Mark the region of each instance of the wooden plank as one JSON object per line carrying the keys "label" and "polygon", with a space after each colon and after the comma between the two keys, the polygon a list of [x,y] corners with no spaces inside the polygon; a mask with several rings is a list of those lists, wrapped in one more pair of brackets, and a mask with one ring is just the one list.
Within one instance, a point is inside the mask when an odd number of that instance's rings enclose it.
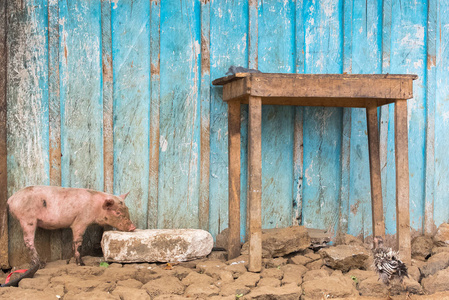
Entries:
{"label": "wooden plank", "polygon": [[391,70],[400,73],[408,73],[417,74],[418,78],[414,83],[413,98],[408,101],[408,129],[410,148],[415,150],[409,153],[410,165],[410,224],[413,230],[418,233],[422,233],[423,225],[425,190],[425,171],[426,165],[425,158],[426,138],[425,133],[426,111],[425,84],[426,69],[425,66],[427,58],[426,45],[426,29],[427,23],[428,1],[424,0],[419,0],[414,2],[407,2],[399,3],[394,0],[392,8],[392,34],[391,49],[392,53],[391,60]]}
{"label": "wooden plank", "polygon": [[104,183],[103,190],[107,193],[113,194],[114,178],[114,158],[113,113],[113,79],[112,46],[111,12],[111,2],[107,1],[101,1],[101,31],[102,59],[103,85],[102,89],[103,95],[103,161]]}
{"label": "wooden plank", "polygon": [[[101,191],[104,187],[103,140],[102,61],[101,49],[101,1],[97,0],[88,2],[77,0],[75,1],[59,1],[59,29],[60,43],[59,47],[61,122],[61,186],[90,188]],[[100,243],[103,229],[99,226],[93,226],[88,228],[84,236],[81,252],[86,255],[97,255],[101,253]]]}
{"label": "wooden plank", "polygon": [[[8,22],[7,27],[7,109],[7,169],[8,183],[7,192],[9,196],[25,186],[38,184],[49,185],[49,152],[48,77],[48,36],[47,32],[48,20],[48,10],[47,1],[28,1],[24,2],[16,1],[7,1]],[[16,266],[29,262],[28,250],[25,248],[22,231],[18,223],[14,218],[10,217],[9,228],[9,266]],[[42,260],[49,260],[51,256],[50,235],[48,231],[38,230],[36,234],[36,248]]]}
{"label": "wooden plank", "polygon": [[261,201],[261,186],[262,182],[261,177],[262,168],[261,155],[261,130],[262,108],[261,99],[258,97],[250,97],[249,101],[248,134],[248,170],[248,200],[249,204],[248,208],[249,230],[250,234],[249,239],[249,263],[248,270],[251,272],[260,272],[262,268],[262,243],[261,216],[262,212]]}
{"label": "wooden plank", "polygon": [[407,264],[411,264],[411,249],[410,226],[409,203],[409,171],[408,148],[407,107],[407,100],[397,100],[395,103],[395,110],[394,114],[395,122],[395,151],[396,173],[396,204],[397,226],[397,241],[398,249],[404,262]]}
{"label": "wooden plank", "polygon": [[377,114],[377,105],[374,100],[367,105],[366,112],[368,136],[369,152],[370,177],[371,187],[372,223],[372,228],[373,236],[380,236],[385,238],[385,226],[383,210],[382,193],[381,179],[379,143],[378,121]]}
{"label": "wooden plank", "polygon": [[426,139],[425,160],[426,164],[425,171],[425,188],[424,211],[424,220],[423,222],[424,234],[432,236],[436,229],[434,218],[435,184],[435,132],[436,98],[436,67],[437,47],[436,49],[437,37],[437,5],[438,1],[432,0],[428,2],[427,38],[426,42],[427,46],[427,59],[425,64],[427,69],[426,84]]}
{"label": "wooden plank", "polygon": [[201,58],[200,3],[196,1],[166,1],[161,3],[161,74],[163,74],[161,81],[160,134],[159,171],[159,187],[158,228],[180,228],[191,227],[196,228],[200,225],[198,216],[199,210],[200,160],[201,134],[200,74]]}
{"label": "wooden plank", "polygon": [[147,223],[147,228],[152,229],[157,228],[159,179],[159,166],[160,116],[160,14],[161,14],[159,1],[151,1],[150,6],[150,61],[151,65],[150,72],[150,150],[149,167],[149,193]]}
{"label": "wooden plank", "polygon": [[113,93],[114,101],[113,113],[114,119],[114,192],[119,194],[131,192],[126,201],[129,208],[131,218],[137,228],[146,228],[147,224],[149,181],[149,120],[150,106],[148,102],[150,98],[150,58],[148,54],[150,45],[150,28],[149,23],[150,5],[149,1],[139,0],[141,1],[120,1],[113,6],[111,15],[112,23],[112,44],[114,89]]}
{"label": "wooden plank", "polygon": [[0,29],[0,268],[5,269],[9,268],[8,237],[8,216],[7,201],[8,197],[7,190],[7,134],[6,130],[7,108],[7,84],[6,80],[7,76],[7,53],[6,36],[7,20],[6,16],[7,8],[6,1],[3,1],[0,5],[0,18],[1,22]]}
{"label": "wooden plank", "polygon": [[237,101],[230,101],[228,104],[228,149],[229,173],[229,198],[228,202],[229,208],[229,222],[228,249],[227,247],[228,255],[228,259],[232,259],[240,255],[240,173],[240,112],[240,103]]}
{"label": "wooden plank", "polygon": [[[223,77],[231,65],[247,66],[248,60],[248,48],[247,44],[248,28],[248,1],[210,1],[210,70],[211,78]],[[209,230],[214,237],[224,229],[228,227],[228,136],[227,104],[222,101],[223,88],[214,86],[211,89],[210,112],[210,168],[209,191]],[[246,120],[244,116],[248,109],[243,106],[241,110],[242,118],[242,125],[241,136],[242,140],[241,165],[241,186],[246,187],[246,149],[243,148],[246,142],[245,125]],[[246,212],[246,189],[241,189],[241,206],[242,219],[246,220],[244,213]],[[246,224],[242,220],[241,229],[241,236],[245,236]]]}
{"label": "wooden plank", "polygon": [[[293,205],[293,179],[294,169],[293,156],[295,107],[264,105],[262,109],[262,208],[262,228],[279,228],[292,226],[292,219],[286,216],[291,216]],[[261,71],[270,72],[291,73],[295,72],[295,42],[294,25],[295,3],[291,1],[265,1],[259,7],[259,13],[258,28],[259,32],[258,43],[258,67]]]}
{"label": "wooden plank", "polygon": [[249,68],[254,69],[258,69],[258,40],[259,36],[258,31],[258,14],[259,16],[258,7],[258,0],[248,0],[248,19],[249,24],[248,33],[248,64]]}
{"label": "wooden plank", "polygon": [[[200,176],[199,199],[199,228],[205,230],[209,230],[209,189],[210,167],[210,102],[211,98],[210,91],[210,22],[210,2],[205,0],[201,1],[201,85],[200,90],[201,104],[201,119],[200,123],[201,129],[200,138],[201,142],[200,147]],[[239,236],[239,231],[236,236]]]}

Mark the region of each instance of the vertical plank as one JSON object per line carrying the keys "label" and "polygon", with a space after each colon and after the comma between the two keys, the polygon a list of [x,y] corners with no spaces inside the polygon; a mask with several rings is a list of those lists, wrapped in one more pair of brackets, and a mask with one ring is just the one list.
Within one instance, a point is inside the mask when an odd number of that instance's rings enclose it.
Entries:
{"label": "vertical plank", "polygon": [[[311,227],[327,229],[334,233],[338,224],[339,210],[339,194],[341,183],[341,152],[342,108],[330,108],[304,107],[304,154],[303,225]],[[307,1],[303,8],[305,33],[305,73],[341,73],[343,69],[343,40],[342,31],[343,2],[335,0],[313,2]]]}
{"label": "vertical plank", "polygon": [[228,104],[228,149],[229,173],[229,218],[228,253],[228,259],[232,259],[240,255],[240,173],[240,128],[240,101],[230,101]]}
{"label": "vertical plank", "polygon": [[248,200],[249,204],[248,206],[249,232],[249,261],[248,270],[251,272],[260,272],[262,268],[262,235],[261,224],[262,220],[261,209],[262,211],[261,202],[262,175],[261,148],[261,132],[262,110],[262,102],[260,97],[255,97],[249,96],[248,138]]}
{"label": "vertical plank", "polygon": [[[299,106],[294,108],[294,124],[293,157],[293,198],[292,221],[293,224],[298,225],[302,224],[302,213],[303,197],[302,193],[303,189],[303,149],[303,119],[304,107]],[[303,13],[302,13],[304,4],[302,0],[300,1],[296,1],[295,14],[294,33],[295,31],[294,42],[295,46],[294,50],[295,68],[295,73],[304,73],[305,59],[305,46],[304,42],[305,38]]]}
{"label": "vertical plank", "polygon": [[101,35],[103,84],[102,88],[103,94],[103,162],[104,184],[103,190],[107,193],[113,194],[114,174],[114,164],[113,117],[113,85],[112,40],[111,17],[111,3],[108,1],[101,1]]}
{"label": "vertical plank", "polygon": [[395,111],[394,115],[395,121],[395,151],[396,173],[396,197],[397,231],[397,243],[399,251],[404,261],[404,263],[409,264],[411,263],[411,249],[410,226],[409,201],[409,163],[408,152],[407,101],[405,100],[395,100]]}
{"label": "vertical plank", "polygon": [[[90,188],[101,191],[104,187],[103,140],[103,118],[101,32],[101,1],[97,0],[88,2],[80,0],[59,2],[59,34],[60,38],[59,53],[59,58],[61,117],[61,182],[63,186]],[[102,229],[98,226],[91,226],[85,233],[81,250],[82,254],[97,255],[101,253],[101,242]]]}
{"label": "vertical plank", "polygon": [[147,218],[149,183],[149,152],[150,74],[150,58],[148,54],[150,45],[150,29],[149,25],[150,3],[144,0],[136,1],[121,1],[113,5],[111,14],[112,24],[113,84],[114,106],[113,110],[114,120],[114,192],[118,194],[130,191],[126,202],[130,210],[131,219],[138,228],[147,228]]}
{"label": "vertical plank", "polygon": [[[349,204],[350,220],[348,225],[349,233],[353,235],[365,237],[372,234],[373,228],[372,193],[370,181],[370,165],[367,130],[367,120],[366,109],[362,108],[351,108],[350,150],[349,189]],[[381,31],[382,1],[369,1],[355,0],[352,5],[351,20],[352,34],[351,32],[352,43],[350,51],[351,59],[351,71],[354,73],[368,74],[373,73],[380,73],[381,69]]]}
{"label": "vertical plank", "polygon": [[391,53],[391,73],[402,73],[417,74],[418,78],[414,83],[414,98],[408,101],[408,133],[410,148],[415,150],[409,153],[410,165],[410,215],[411,227],[415,233],[422,233],[423,225],[425,189],[424,187],[425,177],[425,134],[426,128],[425,123],[426,119],[425,76],[425,63],[427,59],[426,47],[427,1],[423,0],[417,1],[394,1],[392,7]]}
{"label": "vertical plank", "polygon": [[[211,84],[210,71],[210,2],[205,0],[201,1],[201,86],[200,94],[201,100],[201,122],[200,167],[199,208],[199,228],[205,230],[209,230],[209,189],[210,167],[210,88]],[[239,237],[239,231],[236,236]]]}
{"label": "vertical plank", "polygon": [[[61,186],[61,126],[60,109],[59,72],[59,7],[57,1],[50,1],[48,4],[48,53],[49,75],[48,79],[49,91],[49,116],[50,168],[50,185],[55,186]],[[51,231],[51,260],[63,259],[64,253],[71,253],[71,237],[72,233],[62,230]],[[67,241],[63,243],[63,236],[67,237]]]}
{"label": "vertical plank", "polygon": [[[11,195],[19,189],[29,185],[49,185],[49,150],[48,79],[48,10],[47,1],[27,0],[29,1],[7,1],[8,22],[7,27],[7,101],[6,105],[8,109],[7,118],[7,165],[8,181],[7,194]],[[28,253],[24,246],[22,231],[18,223],[14,218],[10,217],[9,230],[9,262],[12,267],[29,262]],[[49,231],[38,230],[36,237],[37,250],[44,261],[50,259],[51,255]]]}
{"label": "vertical plank", "polygon": [[0,268],[5,269],[9,267],[8,244],[8,218],[7,201],[8,197],[7,192],[7,136],[6,130],[7,106],[6,90],[7,86],[7,55],[6,41],[7,15],[7,2],[3,1],[0,5],[0,18],[1,22],[0,29]]}
{"label": "vertical plank", "polygon": [[201,18],[199,1],[175,1],[171,2],[161,2],[161,72],[162,76],[161,81],[160,132],[159,188],[158,227],[163,228],[198,227],[200,170],[200,155],[201,139],[200,120],[201,110],[200,95],[201,37],[200,22]]}
{"label": "vertical plank", "polygon": [[372,220],[372,228],[373,236],[380,236],[385,238],[385,226],[383,210],[382,193],[381,178],[380,163],[379,140],[378,124],[377,109],[377,105],[376,101],[372,101],[367,104],[366,110],[366,114],[368,135],[369,157],[371,192]]}
{"label": "vertical plank", "polygon": [[149,194],[148,205],[147,228],[152,229],[157,228],[158,204],[159,161],[160,119],[160,1],[151,1],[150,6],[150,61],[151,65],[150,70],[150,141],[149,176]]}
{"label": "vertical plank", "polygon": [[[293,183],[294,166],[293,157],[295,108],[290,106],[283,106],[263,105],[262,110],[262,218],[262,228],[288,227],[292,225],[292,219],[286,216],[292,215]],[[264,1],[259,2],[259,12],[260,18],[258,22],[259,29],[258,48],[258,67],[262,72],[283,73],[295,73],[295,36],[294,27],[295,3],[291,1],[280,2]]]}
{"label": "vertical plank", "polygon": [[[238,0],[240,1],[210,1],[210,8],[210,68],[211,80],[224,76],[230,65],[247,66],[248,60],[248,1]],[[214,237],[224,229],[228,227],[228,136],[227,104],[222,101],[222,87],[211,86],[210,113],[210,170],[209,193],[209,230]],[[241,186],[246,188],[246,151],[245,147],[247,135],[245,134],[246,118],[244,118],[246,110],[242,105],[241,112],[242,117],[241,128]],[[246,207],[246,189],[242,188],[240,197],[241,217],[241,236],[243,236],[246,229],[245,219]]]}
{"label": "vertical plank", "polygon": [[248,53],[249,51],[248,64],[249,68],[258,69],[258,0],[248,0],[248,20],[249,24],[248,33]]}
{"label": "vertical plank", "polygon": [[449,218],[449,207],[447,204],[447,200],[449,193],[449,186],[446,179],[449,178],[449,157],[447,154],[449,147],[449,119],[448,115],[449,107],[449,78],[448,68],[449,56],[449,2],[443,1],[439,1],[437,6],[436,13],[437,24],[436,31],[436,77],[435,88],[436,92],[435,99],[435,189],[434,212],[434,220],[436,227],[444,222],[448,222]]}
{"label": "vertical plank", "polygon": [[427,48],[426,71],[426,89],[425,93],[426,103],[426,137],[425,160],[425,179],[424,222],[423,226],[425,235],[432,235],[436,228],[434,218],[435,184],[435,117],[436,111],[435,107],[436,89],[436,60],[437,54],[436,50],[437,36],[437,11],[438,1],[430,0],[428,3],[428,7],[426,41]]}

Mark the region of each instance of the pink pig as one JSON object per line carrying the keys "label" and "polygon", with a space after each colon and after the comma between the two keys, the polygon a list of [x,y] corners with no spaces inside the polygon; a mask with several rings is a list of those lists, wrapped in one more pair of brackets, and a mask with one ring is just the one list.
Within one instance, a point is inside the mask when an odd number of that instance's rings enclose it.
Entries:
{"label": "pink pig", "polygon": [[31,254],[32,264],[40,264],[39,258],[34,243],[35,232],[37,227],[48,229],[72,228],[73,237],[73,246],[74,256],[78,265],[84,265],[79,252],[84,232],[89,225],[95,223],[102,225],[109,225],[123,231],[132,231],[136,229],[130,218],[128,209],[123,200],[126,198],[127,194],[116,196],[101,192],[88,189],[76,188],[66,188],[51,186],[31,186],[20,190],[13,195],[8,200],[9,212],[19,221],[23,231],[24,241]]}

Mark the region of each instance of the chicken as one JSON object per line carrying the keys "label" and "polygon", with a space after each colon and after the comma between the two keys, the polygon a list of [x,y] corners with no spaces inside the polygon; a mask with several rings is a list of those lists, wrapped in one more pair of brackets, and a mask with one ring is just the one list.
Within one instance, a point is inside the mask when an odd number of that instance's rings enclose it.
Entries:
{"label": "chicken", "polygon": [[[373,241],[374,246],[373,248],[374,268],[378,275],[380,280],[387,286],[388,290],[388,299],[391,299],[390,294],[390,283],[394,281],[398,281],[402,284],[405,276],[408,277],[408,271],[406,266],[398,257],[398,253],[390,248],[384,246],[382,237],[376,236]],[[408,293],[407,296],[408,299]]]}

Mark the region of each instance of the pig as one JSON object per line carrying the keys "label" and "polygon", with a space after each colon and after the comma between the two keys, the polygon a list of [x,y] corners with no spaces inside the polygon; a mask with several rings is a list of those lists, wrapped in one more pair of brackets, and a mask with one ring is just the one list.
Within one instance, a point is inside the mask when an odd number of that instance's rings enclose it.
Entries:
{"label": "pig", "polygon": [[136,228],[130,219],[129,212],[124,200],[128,194],[117,196],[89,189],[77,188],[66,188],[54,186],[30,186],[20,190],[10,197],[7,202],[10,212],[20,223],[23,233],[24,240],[26,247],[30,250],[32,264],[41,264],[34,243],[35,232],[37,227],[48,229],[72,228],[73,237],[73,252],[77,265],[84,265],[79,250],[85,230],[90,224],[109,225],[123,231],[134,231]]}

